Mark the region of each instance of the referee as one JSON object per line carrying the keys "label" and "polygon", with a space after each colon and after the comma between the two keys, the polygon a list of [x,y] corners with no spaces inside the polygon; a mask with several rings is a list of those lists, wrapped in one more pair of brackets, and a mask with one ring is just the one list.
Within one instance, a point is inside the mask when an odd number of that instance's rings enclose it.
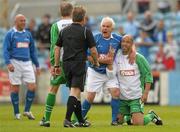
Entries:
{"label": "referee", "polygon": [[60,74],[61,70],[59,66],[60,54],[60,49],[62,46],[64,50],[63,57],[63,67],[66,79],[67,79],[67,83],[70,89],[70,95],[68,99],[67,106],[66,116],[64,122],[64,127],[75,127],[71,120],[72,113],[74,112],[78,119],[79,123],[79,127],[89,127],[90,123],[84,120],[81,113],[81,108],[80,95],[81,91],[84,91],[84,82],[86,74],[86,60],[87,56],[86,53],[88,48],[89,48],[91,52],[91,56],[93,57],[94,63],[96,66],[100,66],[97,60],[98,55],[95,45],[96,47],[95,42],[91,31],[84,27],[86,10],[81,6],[78,6],[73,8],[72,17],[73,22],[70,26],[66,27],[60,32],[58,40],[56,44],[55,53],[55,67],[54,65],[55,75]]}

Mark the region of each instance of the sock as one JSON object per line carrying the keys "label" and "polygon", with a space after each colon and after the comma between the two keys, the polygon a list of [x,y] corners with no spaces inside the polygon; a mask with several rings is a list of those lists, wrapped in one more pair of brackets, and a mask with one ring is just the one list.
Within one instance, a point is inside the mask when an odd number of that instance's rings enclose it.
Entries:
{"label": "sock", "polygon": [[131,116],[129,115],[125,115],[124,118],[124,122],[130,122],[131,120]]}
{"label": "sock", "polygon": [[74,111],[77,118],[79,122],[84,123],[84,119],[83,119],[81,107],[81,102],[78,100],[77,99],[76,106],[75,111]]}
{"label": "sock", "polygon": [[112,115],[112,121],[116,121],[117,120],[117,116],[119,112],[119,107],[120,103],[119,105],[119,99],[115,99],[113,97],[111,101]]}
{"label": "sock", "polygon": [[25,110],[25,112],[29,112],[34,98],[35,96],[35,92],[33,91],[28,90],[26,96],[26,100],[24,112]]}
{"label": "sock", "polygon": [[82,116],[84,119],[90,109],[91,107],[91,103],[90,103],[85,99],[82,105]]}
{"label": "sock", "polygon": [[52,93],[49,93],[46,100],[45,113],[44,118],[45,116],[45,121],[50,121],[51,114],[54,106],[55,104],[56,99],[56,95]]}
{"label": "sock", "polygon": [[71,117],[73,112],[74,112],[77,105],[77,101],[76,97],[72,96],[69,96],[67,103],[67,107],[66,116],[65,118],[69,121],[71,121]]}
{"label": "sock", "polygon": [[144,116],[144,125],[146,125],[150,122],[151,122],[154,116],[150,113]]}
{"label": "sock", "polygon": [[13,105],[14,113],[15,114],[19,113],[19,94],[14,92],[11,92],[11,96],[10,94],[11,97],[11,101]]}

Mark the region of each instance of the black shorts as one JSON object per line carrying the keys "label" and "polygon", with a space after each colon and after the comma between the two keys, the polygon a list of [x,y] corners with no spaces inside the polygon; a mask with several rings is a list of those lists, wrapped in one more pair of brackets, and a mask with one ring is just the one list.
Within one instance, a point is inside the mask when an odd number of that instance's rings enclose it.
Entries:
{"label": "black shorts", "polygon": [[72,87],[79,88],[83,93],[84,89],[86,74],[86,65],[85,61],[67,61],[63,62],[63,67],[65,75],[66,81],[67,79],[67,84],[70,89]]}

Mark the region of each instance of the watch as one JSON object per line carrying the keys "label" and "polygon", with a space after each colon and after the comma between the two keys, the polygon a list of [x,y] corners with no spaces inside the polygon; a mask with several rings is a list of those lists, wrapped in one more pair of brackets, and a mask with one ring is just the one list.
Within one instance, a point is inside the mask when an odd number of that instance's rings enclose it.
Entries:
{"label": "watch", "polygon": [[54,68],[59,68],[60,66],[59,65],[55,65]]}

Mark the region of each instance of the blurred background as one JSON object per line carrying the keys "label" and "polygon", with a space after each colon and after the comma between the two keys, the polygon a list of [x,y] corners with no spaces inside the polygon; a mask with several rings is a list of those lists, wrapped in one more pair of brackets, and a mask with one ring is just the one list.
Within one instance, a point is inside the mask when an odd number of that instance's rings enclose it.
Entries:
{"label": "blurred background", "polygon": [[[87,10],[87,15],[86,19],[87,21],[86,26],[92,30],[94,34],[98,33],[101,20],[104,16],[109,16],[113,18],[116,24],[114,31],[120,35],[129,34],[133,35],[135,44],[136,44],[138,52],[144,55],[150,64],[154,78],[154,82],[148,97],[148,104],[165,105],[180,105],[180,28],[180,0],[68,0],[75,5],[78,4],[85,6]],[[14,16],[19,13],[24,14],[27,18],[27,28],[32,34],[36,42],[36,46],[38,50],[38,57],[42,71],[37,80],[38,88],[36,94],[36,103],[45,103],[45,99],[50,85],[49,81],[50,77],[49,66],[50,68],[49,57],[49,50],[50,44],[49,31],[52,23],[60,19],[59,14],[59,10],[60,0],[20,0],[0,0],[0,103],[5,103],[10,102],[10,85],[8,79],[7,70],[3,60],[2,51],[3,40],[9,28],[13,26]],[[62,85],[57,95],[57,104],[66,104],[68,96],[68,88],[64,85]],[[111,99],[110,95],[105,91],[103,91],[96,96],[94,103],[101,104],[107,104]],[[24,99],[24,94],[26,90],[25,86],[22,86],[21,90],[21,103]]]}

